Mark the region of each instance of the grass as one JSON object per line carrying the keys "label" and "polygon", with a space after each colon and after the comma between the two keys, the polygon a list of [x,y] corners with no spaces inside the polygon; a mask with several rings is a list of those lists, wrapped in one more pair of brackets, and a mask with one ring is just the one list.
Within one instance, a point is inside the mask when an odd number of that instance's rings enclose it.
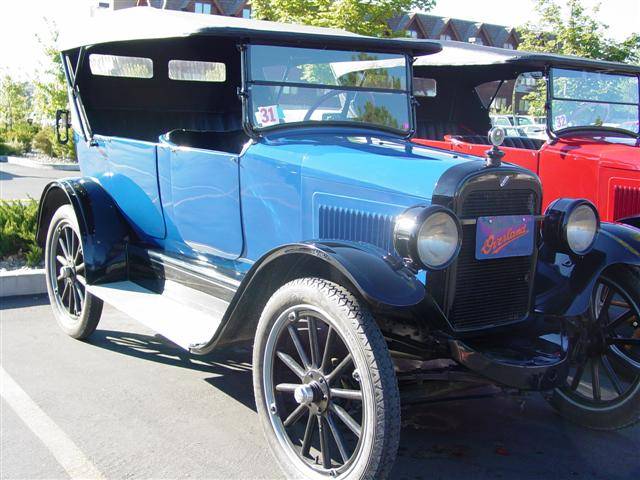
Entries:
{"label": "grass", "polygon": [[38,202],[32,199],[25,201],[0,201],[0,259],[3,260],[11,257],[24,260],[28,266],[37,266],[42,261],[43,255],[42,249],[37,245],[35,236],[36,232],[38,208]]}

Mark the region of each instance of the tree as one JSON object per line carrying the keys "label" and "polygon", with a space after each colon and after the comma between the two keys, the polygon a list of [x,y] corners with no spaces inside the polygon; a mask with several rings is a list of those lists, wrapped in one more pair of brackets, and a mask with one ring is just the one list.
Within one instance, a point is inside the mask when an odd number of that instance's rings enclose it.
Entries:
{"label": "tree", "polygon": [[68,109],[68,101],[66,79],[59,50],[55,47],[58,37],[58,32],[54,24],[49,24],[49,38],[46,39],[38,38],[47,59],[47,63],[42,68],[34,84],[35,104],[35,111],[41,121],[50,121],[54,119],[58,109]]}
{"label": "tree", "polygon": [[[598,20],[599,4],[589,11],[583,4],[581,0],[567,0],[561,3],[557,0],[537,0],[536,10],[540,19],[537,24],[529,23],[520,29],[521,42],[518,48],[524,50],[573,55],[596,59],[612,61],[636,63],[640,63],[640,34],[633,34],[625,41],[618,43],[606,35],[609,26]],[[563,4],[568,15],[563,15]]]}
{"label": "tree", "polygon": [[15,126],[28,122],[31,110],[31,94],[28,83],[17,81],[6,75],[0,82],[0,122],[4,130],[12,130]]}
{"label": "tree", "polygon": [[[625,41],[618,43],[607,36],[608,26],[597,19],[600,6],[596,5],[590,12],[582,3],[582,0],[568,0],[564,3],[567,15],[563,15],[563,8],[558,0],[537,0],[536,10],[540,19],[537,24],[529,23],[519,29],[521,40],[518,48],[522,50],[571,55],[602,60],[632,63],[640,63],[640,34],[633,34]],[[522,98],[529,103],[528,114],[533,115],[545,115],[546,87],[543,83],[538,83],[535,90]]]}
{"label": "tree", "polygon": [[389,25],[389,21],[415,9],[428,10],[435,4],[435,0],[267,0],[252,0],[251,4],[254,17],[259,19],[344,29],[355,33],[376,36],[391,36],[397,33],[392,31]]}

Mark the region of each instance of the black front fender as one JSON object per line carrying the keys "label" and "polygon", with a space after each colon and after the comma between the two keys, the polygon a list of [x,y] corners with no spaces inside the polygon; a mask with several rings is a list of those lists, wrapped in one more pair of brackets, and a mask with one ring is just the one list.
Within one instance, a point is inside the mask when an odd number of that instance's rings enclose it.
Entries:
{"label": "black front fender", "polygon": [[36,238],[40,246],[44,247],[50,222],[56,210],[61,206],[67,204],[71,205],[77,218],[83,249],[87,282],[92,284],[125,280],[127,276],[126,261],[126,246],[132,236],[132,231],[112,198],[95,179],[88,178],[68,178],[49,183],[45,188],[40,200]]}
{"label": "black front fender", "polygon": [[546,314],[571,316],[582,315],[587,312],[591,296],[597,280],[605,269],[615,265],[624,265],[640,267],[640,230],[623,224],[613,223],[603,223],[592,252],[582,257],[573,257],[562,254],[550,255],[543,250],[538,261],[536,279],[536,310]]}
{"label": "black front fender", "polygon": [[312,276],[321,276],[337,283],[345,284],[369,304],[375,307],[391,307],[398,308],[415,306],[425,298],[425,288],[397,257],[390,256],[384,251],[369,244],[350,242],[308,242],[282,246],[268,253],[255,263],[246,275],[230,304],[215,337],[207,344],[195,349],[194,353],[208,353],[218,344],[250,338],[253,334],[261,309],[275,290],[287,282],[296,278]]}
{"label": "black front fender", "polygon": [[633,217],[628,217],[621,219],[617,220],[618,223],[626,224],[627,225],[640,229],[640,216],[631,216]]}

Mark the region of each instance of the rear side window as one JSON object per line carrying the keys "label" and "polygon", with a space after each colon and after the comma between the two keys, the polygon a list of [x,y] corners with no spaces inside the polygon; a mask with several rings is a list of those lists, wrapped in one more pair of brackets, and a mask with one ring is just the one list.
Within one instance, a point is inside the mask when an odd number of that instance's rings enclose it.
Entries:
{"label": "rear side window", "polygon": [[413,88],[415,96],[424,97],[436,97],[437,93],[437,83],[435,79],[418,77],[413,77]]}
{"label": "rear side window", "polygon": [[153,62],[150,58],[122,56],[102,54],[91,54],[89,57],[90,70],[93,75],[117,77],[149,79],[153,77]]}
{"label": "rear side window", "polygon": [[170,60],[168,66],[168,74],[170,79],[174,80],[189,81],[212,82],[226,82],[226,67],[224,63],[186,60]]}

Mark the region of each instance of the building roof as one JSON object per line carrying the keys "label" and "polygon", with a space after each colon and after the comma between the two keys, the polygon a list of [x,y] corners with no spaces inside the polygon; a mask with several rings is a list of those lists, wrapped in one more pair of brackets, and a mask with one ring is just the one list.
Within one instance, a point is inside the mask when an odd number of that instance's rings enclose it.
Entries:
{"label": "building roof", "polygon": [[493,65],[510,65],[522,67],[540,69],[549,66],[573,68],[582,68],[590,70],[604,70],[640,74],[640,66],[621,63],[589,59],[582,57],[544,53],[489,47],[454,41],[439,41],[443,48],[439,53],[418,58],[414,64],[416,67],[425,66],[449,68],[454,67],[487,67]]}
{"label": "building roof", "polygon": [[232,37],[240,39],[266,41],[290,45],[309,45],[316,44],[326,47],[401,52],[416,56],[438,52],[441,47],[437,42],[404,38],[377,38],[358,35],[342,30],[214,15],[204,15],[151,8],[131,8],[107,13],[83,23],[76,28],[62,32],[58,47],[63,51],[90,45],[123,41],[175,38],[194,36],[207,36]]}
{"label": "building roof", "polygon": [[482,31],[487,36],[487,40],[493,45],[502,47],[509,37],[513,36],[517,39],[517,32],[513,27],[465,20],[421,13],[410,13],[394,19],[389,23],[390,28],[395,31],[404,30],[418,22],[418,29],[423,32],[426,38],[439,38],[440,34],[445,31],[448,26],[452,28],[458,37],[457,40],[468,42],[470,38],[476,38],[480,36]]}

